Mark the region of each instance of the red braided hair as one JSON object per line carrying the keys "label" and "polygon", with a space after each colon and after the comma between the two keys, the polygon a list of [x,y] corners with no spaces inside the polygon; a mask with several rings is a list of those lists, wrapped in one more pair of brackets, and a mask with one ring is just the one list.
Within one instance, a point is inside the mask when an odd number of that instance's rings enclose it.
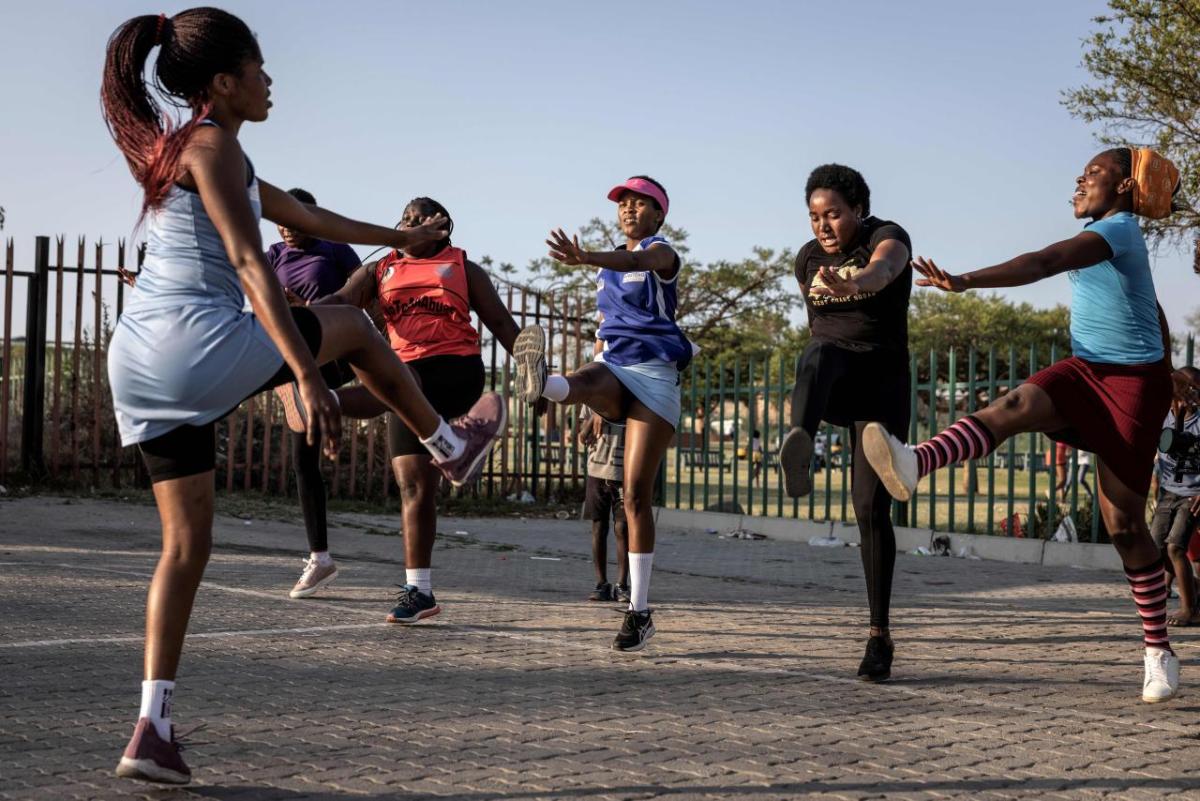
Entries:
{"label": "red braided hair", "polygon": [[[237,73],[248,60],[262,59],[257,42],[249,28],[236,16],[215,8],[201,7],[184,11],[169,19],[162,14],[135,17],[122,24],[109,39],[101,89],[102,110],[107,126],[144,193],[141,217],[160,205],[179,174],[179,160],[192,132],[211,110],[207,87],[218,73]],[[153,47],[161,47],[154,68],[153,86],[146,79],[146,62]],[[178,109],[189,108],[192,116],[183,124],[159,102]]]}

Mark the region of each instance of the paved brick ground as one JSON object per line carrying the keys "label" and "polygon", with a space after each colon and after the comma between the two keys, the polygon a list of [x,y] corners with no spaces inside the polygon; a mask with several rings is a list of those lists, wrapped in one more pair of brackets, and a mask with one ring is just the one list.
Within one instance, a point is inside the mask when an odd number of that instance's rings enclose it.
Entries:
{"label": "paved brick ground", "polygon": [[176,699],[179,727],[207,724],[187,740],[195,782],[187,789],[161,790],[117,780],[110,773],[132,727],[139,691],[143,600],[157,545],[157,515],[146,506],[35,497],[0,504],[0,799],[260,799],[267,801],[358,798],[565,799],[719,798],[904,799],[1200,798],[1196,649],[1191,636],[1176,637],[1184,665],[1185,693],[1168,706],[1140,704],[1141,658],[1137,622],[1118,574],[902,555],[897,568],[895,682],[875,687],[852,680],[864,639],[864,595],[857,551],[783,543],[734,541],[694,532],[661,531],[652,590],[659,633],[644,655],[617,655],[608,648],[620,618],[611,606],[582,602],[592,583],[583,524],[571,521],[443,520],[434,585],[445,612],[426,625],[400,628],[383,624],[401,568],[395,518],[336,515],[331,538],[344,572],[336,585],[317,599],[290,602],[285,595],[299,572],[303,535],[297,523],[219,518],[216,550],[194,615]]}

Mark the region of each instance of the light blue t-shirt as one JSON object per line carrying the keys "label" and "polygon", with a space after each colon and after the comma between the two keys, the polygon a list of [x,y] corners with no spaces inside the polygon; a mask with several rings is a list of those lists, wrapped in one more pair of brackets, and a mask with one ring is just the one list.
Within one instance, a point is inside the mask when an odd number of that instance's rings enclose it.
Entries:
{"label": "light blue t-shirt", "polygon": [[1113,252],[1111,259],[1068,273],[1073,286],[1070,329],[1073,354],[1077,357],[1095,363],[1135,365],[1157,362],[1164,356],[1154,288],[1145,241],[1134,215],[1128,212],[1120,212],[1109,217],[1087,224],[1084,229],[1103,236]]}

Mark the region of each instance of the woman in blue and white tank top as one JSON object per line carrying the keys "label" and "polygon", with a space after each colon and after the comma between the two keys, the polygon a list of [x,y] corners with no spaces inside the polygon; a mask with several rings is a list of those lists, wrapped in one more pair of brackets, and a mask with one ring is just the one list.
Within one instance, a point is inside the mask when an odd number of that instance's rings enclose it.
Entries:
{"label": "woman in blue and white tank top", "polygon": [[[192,605],[210,553],[214,503],[215,421],[255,393],[290,382],[297,405],[305,410],[310,445],[322,438],[328,450],[336,448],[340,425],[337,402],[320,375],[318,364],[345,358],[365,385],[420,435],[444,473],[457,485],[468,480],[504,424],[503,406],[495,394],[467,425],[450,426],[429,406],[417,382],[360,310],[351,307],[289,308],[279,281],[263,256],[259,217],[325,240],[401,247],[445,237],[449,223],[441,216],[406,231],[360,223],[307,204],[257,178],[237,139],[242,124],[267,119],[271,85],[256,38],[242,20],[217,8],[195,8],[169,18],[164,14],[135,17],[118,28],[108,43],[101,95],[106,123],[144,193],[143,215],[148,227],[147,256],[131,300],[117,324],[109,349],[110,385],[123,444],[138,444],[148,467],[162,523],[163,550],[148,593],[143,693],[140,717],[116,771],[122,776],[178,785],[191,777],[174,740],[171,717],[174,682]],[[161,109],[163,101],[193,111],[182,126]],[[157,47],[153,84],[146,80],[148,55]],[[243,311],[247,297],[254,312]]]}
{"label": "woman in blue and white tank top", "polygon": [[627,242],[610,252],[587,251],[560,229],[549,235],[550,256],[564,264],[596,267],[597,306],[601,317],[595,361],[566,376],[545,374],[545,334],[540,326],[530,326],[521,332],[514,346],[521,398],[532,403],[543,397],[560,403],[585,404],[607,420],[625,423],[624,504],[628,524],[631,602],[613,647],[622,651],[640,651],[654,631],[647,599],[655,536],[651,503],[655,478],[680,416],[680,372],[690,362],[693,347],[676,323],[677,285],[682,261],[660,232],[670,203],[663,185],[646,176],[636,176],[610,190],[608,198],[618,204],[618,222]]}

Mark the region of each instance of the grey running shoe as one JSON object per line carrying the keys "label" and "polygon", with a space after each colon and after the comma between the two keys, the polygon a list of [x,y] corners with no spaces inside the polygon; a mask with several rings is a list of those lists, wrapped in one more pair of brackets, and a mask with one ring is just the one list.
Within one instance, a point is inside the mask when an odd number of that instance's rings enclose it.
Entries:
{"label": "grey running shoe", "polygon": [[317,593],[320,589],[329,585],[335,580],[338,574],[338,568],[334,562],[324,566],[314,557],[310,557],[304,561],[304,568],[301,576],[289,594],[291,598],[296,599],[309,597]]}
{"label": "grey running shoe", "polygon": [[806,496],[812,492],[812,469],[814,448],[812,438],[804,429],[797,427],[791,429],[784,438],[779,453],[779,463],[784,485],[785,492],[788,497],[797,498]]}
{"label": "grey running shoe", "polygon": [[535,324],[523,328],[514,342],[513,354],[516,364],[516,391],[518,398],[527,403],[534,403],[541,398],[546,384],[547,370],[545,351],[545,331],[540,325]]}
{"label": "grey running shoe", "polygon": [[470,483],[476,478],[487,456],[503,432],[507,419],[507,410],[502,398],[497,393],[486,393],[474,405],[467,414],[452,421],[450,425],[456,435],[465,442],[464,452],[456,459],[434,464],[456,488]]}
{"label": "grey running shoe", "polygon": [[190,782],[191,772],[180,756],[182,746],[175,740],[173,728],[170,742],[162,740],[149,717],[143,717],[138,720],[132,737],[116,769],[116,776],[151,782],[171,784],[186,784]]}

